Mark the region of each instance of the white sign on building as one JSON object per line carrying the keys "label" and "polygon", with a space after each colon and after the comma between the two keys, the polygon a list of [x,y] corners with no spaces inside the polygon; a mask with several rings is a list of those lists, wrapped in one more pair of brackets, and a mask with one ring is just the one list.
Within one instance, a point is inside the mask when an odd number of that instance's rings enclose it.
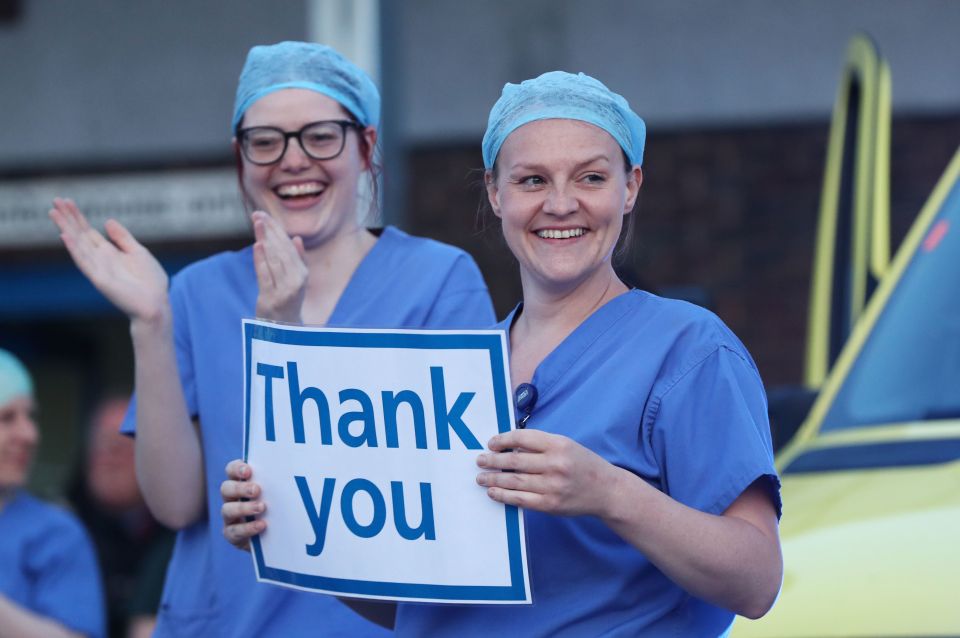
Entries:
{"label": "white sign on building", "polygon": [[75,201],[94,227],[102,229],[107,219],[114,218],[123,224],[141,241],[167,241],[241,237],[251,234],[249,222],[241,201],[235,169],[222,168],[77,177],[48,177],[0,182],[0,248],[21,248],[60,245],[59,234],[47,215],[55,197],[69,197]]}

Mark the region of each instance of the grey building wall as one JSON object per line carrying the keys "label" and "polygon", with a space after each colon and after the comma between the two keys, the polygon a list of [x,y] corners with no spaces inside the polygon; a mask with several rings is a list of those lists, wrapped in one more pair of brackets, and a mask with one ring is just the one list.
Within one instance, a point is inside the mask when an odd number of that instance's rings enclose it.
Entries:
{"label": "grey building wall", "polygon": [[[654,128],[756,123],[825,117],[831,105],[841,57],[850,34],[861,29],[873,34],[892,64],[896,113],[954,112],[960,108],[960,83],[955,80],[960,51],[960,3],[950,0],[728,0],[522,0],[382,0],[382,31],[386,137],[393,146],[480,139],[488,110],[505,81],[517,81],[556,67],[592,73],[623,93]],[[173,162],[183,164],[227,156],[228,120],[237,76],[246,51],[252,44],[309,37],[311,0],[260,1],[180,0],[158,2],[22,0],[20,18],[0,26],[0,173],[42,171],[46,167]]]}
{"label": "grey building wall", "polygon": [[164,163],[189,164],[195,161],[229,157],[230,121],[235,84],[247,50],[254,44],[306,37],[305,0],[262,2],[251,0],[187,0],[132,2],[121,0],[86,0],[79,2],[45,0],[22,0],[20,17],[0,26],[0,173],[46,171],[51,167],[122,166]]}
{"label": "grey building wall", "polygon": [[505,81],[516,82],[554,68],[591,73],[624,95],[652,127],[761,124],[779,121],[827,117],[832,103],[842,58],[851,34],[861,30],[873,35],[891,64],[894,81],[894,111],[899,114],[960,111],[960,82],[956,80],[960,51],[960,2],[949,0],[730,0],[487,0],[483,2],[451,2],[447,0],[404,0],[394,24],[384,26],[398,31],[384,70],[384,83],[396,82],[393,96],[399,104],[401,128],[407,140],[436,142],[452,138],[480,139],[489,109]]}

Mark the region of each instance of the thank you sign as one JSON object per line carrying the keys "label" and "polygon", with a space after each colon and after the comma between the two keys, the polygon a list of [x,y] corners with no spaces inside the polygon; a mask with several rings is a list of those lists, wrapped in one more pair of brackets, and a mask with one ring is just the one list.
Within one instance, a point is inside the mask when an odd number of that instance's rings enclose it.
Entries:
{"label": "thank you sign", "polygon": [[514,427],[504,333],[498,331],[396,331],[302,328],[244,320],[245,410],[244,455],[263,491],[268,529],[251,543],[258,580],[297,588],[349,596],[408,601],[506,603],[530,603],[522,512],[490,500],[476,481],[476,460],[491,436]]}

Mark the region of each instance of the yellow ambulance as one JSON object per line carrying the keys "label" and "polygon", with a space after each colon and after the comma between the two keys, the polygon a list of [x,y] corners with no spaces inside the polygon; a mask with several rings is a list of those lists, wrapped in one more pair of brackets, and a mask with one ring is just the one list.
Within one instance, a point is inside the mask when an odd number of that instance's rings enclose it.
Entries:
{"label": "yellow ambulance", "polygon": [[[814,277],[807,382],[820,391],[800,429],[777,457],[784,505],[781,529],[785,566],[783,589],[774,610],[758,621],[736,620],[732,636],[798,637],[831,636],[960,636],[960,148],[954,156],[890,264],[885,258],[889,146],[889,73],[870,42],[861,37],[851,44],[846,80],[857,80],[840,91],[831,135]],[[860,126],[875,113],[852,148],[836,130],[838,122]],[[837,259],[837,250],[849,251],[849,260]]]}

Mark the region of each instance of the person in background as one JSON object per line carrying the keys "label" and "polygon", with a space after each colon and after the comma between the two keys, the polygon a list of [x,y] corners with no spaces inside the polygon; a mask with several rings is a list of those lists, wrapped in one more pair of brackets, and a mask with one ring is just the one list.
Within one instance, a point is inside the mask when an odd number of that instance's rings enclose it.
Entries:
{"label": "person in background", "polygon": [[[499,326],[507,333],[512,384],[535,386],[538,399],[523,413],[525,426],[492,438],[478,460],[477,484],[492,500],[523,508],[534,604],[526,606],[385,604],[355,604],[402,636],[718,636],[727,634],[736,614],[759,618],[774,604],[784,574],[778,529],[781,506],[763,387],[756,366],[744,347],[717,316],[702,308],[630,288],[616,276],[611,259],[641,187],[645,124],[623,98],[589,75],[551,72],[517,85],[508,83],[491,111],[483,145],[487,196],[509,247],[519,263],[523,300]],[[260,490],[250,483],[251,468],[238,460],[230,464],[222,488],[224,536],[240,548],[265,527],[265,521],[246,522],[244,517],[263,512],[260,502],[239,500]]]}
{"label": "person in background", "polygon": [[174,535],[156,521],[147,509],[137,483],[134,464],[134,441],[119,431],[128,408],[129,398],[117,396],[105,399],[97,405],[90,420],[84,460],[69,495],[77,513],[93,538],[103,575],[107,605],[109,635],[118,638],[148,638],[153,632],[159,607],[165,569],[173,548]]}
{"label": "person in background", "polygon": [[34,418],[35,406],[32,379],[23,364],[10,352],[0,349],[0,638],[62,638],[84,636],[99,638],[105,635],[104,607],[100,576],[93,547],[83,527],[71,513],[32,497],[24,489],[35,451],[39,442],[39,432]]}
{"label": "person in background", "polygon": [[220,532],[219,483],[226,463],[242,454],[243,363],[240,319],[253,316],[280,321],[342,327],[413,328],[478,328],[495,320],[486,286],[474,261],[461,250],[390,227],[370,232],[358,221],[367,204],[360,195],[360,184],[378,171],[375,157],[380,111],[380,93],[366,74],[328,46],[300,42],[252,47],[241,73],[231,123],[241,191],[251,210],[255,243],[242,251],[219,254],[185,268],[170,283],[160,263],[115,219],[105,225],[106,237],[90,226],[72,201],[57,198],[50,213],[73,260],[94,285],[129,317],[135,356],[135,412],[123,428],[136,435],[137,476],[148,506],[161,523],[180,531],[167,577],[157,628],[159,636],[383,636],[387,632],[355,615],[334,600],[256,582],[251,561],[231,548]]}

